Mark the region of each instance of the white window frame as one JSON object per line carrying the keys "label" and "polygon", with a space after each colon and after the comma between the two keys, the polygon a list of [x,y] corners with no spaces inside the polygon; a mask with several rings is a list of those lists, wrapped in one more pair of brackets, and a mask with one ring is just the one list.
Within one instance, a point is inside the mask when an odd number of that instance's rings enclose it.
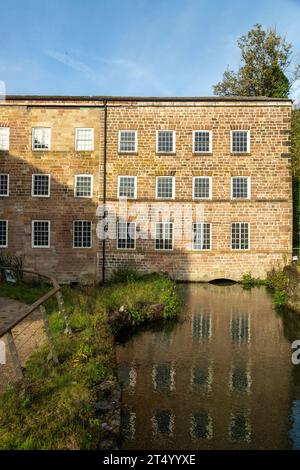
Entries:
{"label": "white window frame", "polygon": [[[193,177],[192,186],[192,194],[193,200],[211,200],[212,198],[212,177],[210,176],[204,176],[200,175],[202,176],[195,176]],[[202,197],[196,197],[195,194],[195,180],[197,179],[209,179],[209,196],[208,198]]]}
{"label": "white window frame", "polygon": [[[32,197],[43,198],[49,198],[50,196],[50,191],[51,179],[51,175],[49,174],[32,174],[32,182],[31,195]],[[34,182],[35,176],[47,176],[48,178],[48,194],[46,195],[40,195],[34,194]]]}
{"label": "white window frame", "polygon": [[[240,251],[242,252],[246,252],[250,250],[251,236],[251,226],[250,222],[238,221],[232,221],[230,225],[230,241],[231,251],[236,252]],[[248,248],[233,248],[232,245],[232,224],[243,224],[248,224]]]}
{"label": "white window frame", "polygon": [[[117,195],[118,199],[126,199],[130,200],[137,199],[137,176],[129,175],[120,175],[118,176],[118,180]],[[120,196],[120,184],[121,178],[134,178],[134,197]]]}
{"label": "white window frame", "polygon": [[[74,184],[74,196],[75,198],[84,199],[89,199],[93,198],[93,175],[87,174],[77,174],[79,175],[75,175]],[[91,181],[91,194],[86,196],[79,196],[76,194],[77,188],[77,179],[81,177],[89,177]]]}
{"label": "white window frame", "polygon": [[[138,145],[138,135],[137,130],[127,129],[120,129],[118,132],[118,152],[124,154],[132,154],[137,153]],[[123,132],[131,132],[135,134],[135,149],[131,151],[127,150],[121,150],[121,133]]]}
{"label": "white window frame", "polygon": [[[155,225],[155,238],[154,243],[155,251],[162,252],[160,251],[165,251],[169,252],[174,250],[174,222],[169,222],[165,221],[167,222],[156,222]],[[156,239],[157,229],[157,225],[159,224],[163,224],[163,240],[166,240],[165,235],[165,224],[171,224],[172,226],[172,248],[161,248],[163,249],[156,248],[156,243],[157,237]]]}
{"label": "white window frame", "polygon": [[7,173],[0,173],[0,176],[7,176],[7,194],[0,194],[0,198],[5,197],[9,197],[10,190],[9,186],[10,182],[10,175]]}
{"label": "white window frame", "polygon": [[[235,130],[231,130],[231,147],[230,145],[231,153],[234,154],[248,154],[251,152],[250,143],[250,130],[234,129]],[[246,132],[247,134],[247,151],[242,151],[236,152],[238,151],[233,151],[233,133],[236,132]]]}
{"label": "white window frame", "polygon": [[[36,151],[39,152],[39,151],[43,152],[47,152],[51,150],[52,134],[52,127],[38,126],[36,127],[32,127],[32,151]],[[39,130],[37,129],[48,129],[49,131],[49,147],[48,149],[42,148],[35,148],[34,145],[35,130]]]}
{"label": "white window frame", "polygon": [[[211,154],[212,152],[212,130],[202,129],[200,130],[193,130],[192,145],[193,153],[196,154]],[[198,132],[205,132],[209,133],[209,150],[207,151],[199,151],[195,150],[195,134]]]}
{"label": "white window frame", "polygon": [[[156,199],[159,200],[174,200],[175,198],[176,187],[175,176],[156,176]],[[171,198],[167,197],[158,197],[158,180],[161,179],[165,179],[168,178],[168,179],[172,178],[172,196]]]}
{"label": "white window frame", "polygon": [[7,248],[8,246],[8,223],[9,223],[7,219],[0,219],[1,222],[6,222],[6,244],[4,245],[0,245],[0,248]]}
{"label": "white window frame", "polygon": [[5,129],[7,133],[7,147],[5,148],[0,147],[0,151],[8,151],[10,147],[10,127],[5,126],[1,126],[0,128],[0,132],[3,129]]}
{"label": "white window frame", "polygon": [[[46,249],[50,248],[51,232],[51,222],[50,220],[40,219],[34,219],[36,220],[32,220],[32,224],[31,241],[31,247],[37,249]],[[48,222],[48,245],[44,245],[42,246],[38,245],[34,245],[34,223],[36,222]]]}
{"label": "white window frame", "polygon": [[[234,200],[247,200],[251,199],[251,177],[247,176],[231,176],[231,199]],[[233,197],[233,179],[236,178],[247,178],[247,197]]]}
{"label": "white window frame", "polygon": [[[203,252],[201,251],[207,252],[212,250],[212,223],[208,222],[193,222],[192,225],[192,251],[198,251]],[[201,225],[205,224],[210,226],[210,248],[195,248],[194,245],[194,236],[193,227],[195,224],[200,225]],[[202,229],[203,231],[203,228]]]}
{"label": "white window frame", "polygon": [[[77,220],[73,220],[73,249],[89,249],[93,248],[93,223],[91,220],[81,219],[75,219]],[[77,222],[88,222],[90,223],[91,231],[91,242],[90,246],[75,246],[75,223]]]}
{"label": "white window frame", "polygon": [[[167,130],[159,129],[161,130],[156,130],[156,153],[159,154],[169,154],[171,155],[176,153],[176,131],[174,130]],[[166,132],[173,133],[173,147],[172,151],[159,151],[158,146],[158,137],[160,132]]]}
{"label": "white window frame", "polygon": [[[74,145],[76,153],[77,152],[90,152],[94,151],[94,128],[86,127],[76,127],[75,130],[75,141]],[[79,130],[85,130],[92,131],[92,148],[90,149],[85,150],[81,150],[77,148],[77,142],[78,140],[77,135]]]}
{"label": "white window frame", "polygon": [[[118,220],[117,223],[117,229],[116,246],[117,250],[124,251],[129,250],[127,251],[132,251],[136,249],[136,222],[132,221],[124,220]],[[134,232],[135,236],[133,240],[134,240],[134,247],[132,248],[125,247],[123,248],[118,246],[119,236],[119,230],[118,230],[120,221],[122,223],[124,223],[134,225]],[[126,231],[127,229],[127,224],[126,226]],[[126,241],[127,243],[127,239],[126,237]]]}

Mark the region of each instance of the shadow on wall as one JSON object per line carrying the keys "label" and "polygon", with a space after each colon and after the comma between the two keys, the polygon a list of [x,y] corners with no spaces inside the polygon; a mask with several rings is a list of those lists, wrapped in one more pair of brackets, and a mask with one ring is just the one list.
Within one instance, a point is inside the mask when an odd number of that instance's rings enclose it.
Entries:
{"label": "shadow on wall", "polygon": [[[25,267],[36,270],[42,274],[53,275],[62,282],[76,281],[81,280],[92,281],[99,280],[97,264],[98,241],[95,234],[97,221],[96,215],[97,205],[97,197],[89,198],[82,198],[74,197],[74,190],[75,178],[72,174],[87,174],[87,157],[83,157],[83,162],[77,158],[73,168],[63,164],[59,165],[59,152],[51,152],[51,158],[42,151],[36,155],[36,164],[32,164],[7,152],[0,152],[0,175],[9,174],[9,196],[0,196],[0,220],[8,220],[8,228],[7,247],[0,249],[1,254],[25,255]],[[86,220],[92,222],[92,248],[73,248],[73,227],[74,221]],[[32,223],[34,221],[50,221],[50,247],[32,248]],[[38,197],[32,196],[32,175],[50,175],[50,197]],[[98,194],[98,189],[94,187],[94,194]]]}

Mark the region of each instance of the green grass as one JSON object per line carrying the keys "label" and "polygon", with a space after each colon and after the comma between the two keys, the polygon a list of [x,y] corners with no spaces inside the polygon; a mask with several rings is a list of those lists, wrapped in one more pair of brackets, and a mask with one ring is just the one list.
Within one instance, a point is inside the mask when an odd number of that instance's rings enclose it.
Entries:
{"label": "green grass", "polygon": [[35,284],[29,285],[22,282],[18,282],[17,284],[2,282],[0,285],[0,297],[6,297],[21,301],[27,304],[33,304],[37,299],[50,290],[51,290],[51,286]]}
{"label": "green grass", "polygon": [[[93,405],[98,397],[98,387],[103,381],[115,379],[116,370],[113,335],[108,325],[106,312],[112,308],[119,308],[123,305],[132,312],[138,312],[140,302],[164,303],[164,318],[174,317],[180,309],[176,285],[168,279],[157,275],[143,276],[128,275],[104,286],[72,289],[66,286],[62,289],[72,329],[72,336],[64,335],[64,322],[53,300],[48,302],[47,307],[50,325],[54,336],[60,364],[56,366],[46,360],[49,350],[47,343],[31,356],[27,364],[24,381],[17,385],[12,385],[0,398],[0,449],[96,449],[103,438],[100,428],[101,422],[95,418]],[[8,295],[26,302],[38,294],[38,287],[27,287],[28,291],[32,289],[31,293],[25,291],[24,285],[9,286],[5,284],[0,284],[0,296]]]}

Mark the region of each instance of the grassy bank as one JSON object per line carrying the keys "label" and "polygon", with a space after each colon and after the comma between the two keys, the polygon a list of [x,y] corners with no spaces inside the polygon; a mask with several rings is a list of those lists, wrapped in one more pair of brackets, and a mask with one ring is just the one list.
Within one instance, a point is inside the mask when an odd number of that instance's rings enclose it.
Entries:
{"label": "grassy bank", "polygon": [[[46,344],[30,357],[26,369],[24,381],[17,385],[12,385],[0,398],[0,449],[97,449],[105,436],[105,431],[101,427],[101,417],[95,415],[95,402],[99,401],[99,392],[103,383],[115,380],[116,370],[113,335],[109,326],[107,312],[112,309],[124,307],[135,317],[138,324],[151,320],[140,308],[141,303],[150,302],[163,304],[163,316],[168,319],[177,315],[179,307],[178,294],[175,284],[167,278],[156,275],[142,277],[128,273],[117,274],[113,282],[104,286],[72,289],[68,287],[62,289],[73,333],[69,336],[64,334],[64,322],[53,301],[49,301],[47,308],[51,328],[54,335],[60,364],[56,366],[46,360],[50,350]],[[31,303],[39,294],[37,285],[31,293],[32,297],[27,293],[33,287],[24,288],[24,285],[9,286],[0,283],[0,296],[8,296]]]}
{"label": "grassy bank", "polygon": [[277,307],[286,307],[299,313],[300,313],[300,267],[297,263],[292,265],[288,265],[283,268],[274,268],[267,273],[266,279],[253,278],[250,274],[245,274],[242,279],[241,283],[245,289],[250,289],[254,287],[265,285],[272,293],[274,298],[274,302]]}

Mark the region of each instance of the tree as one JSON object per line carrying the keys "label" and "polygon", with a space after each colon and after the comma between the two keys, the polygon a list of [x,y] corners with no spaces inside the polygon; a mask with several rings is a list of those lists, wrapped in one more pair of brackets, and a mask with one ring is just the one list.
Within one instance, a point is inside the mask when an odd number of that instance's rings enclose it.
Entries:
{"label": "tree", "polygon": [[223,80],[213,87],[215,95],[226,96],[234,95],[243,96],[262,96],[284,98],[288,97],[292,85],[300,76],[300,66],[298,65],[292,73],[290,70],[292,55],[292,44],[288,43],[285,38],[279,35],[274,27],[265,31],[260,24],[256,24],[246,35],[241,36],[237,43],[241,51],[241,65],[236,73],[227,67],[223,75]]}

